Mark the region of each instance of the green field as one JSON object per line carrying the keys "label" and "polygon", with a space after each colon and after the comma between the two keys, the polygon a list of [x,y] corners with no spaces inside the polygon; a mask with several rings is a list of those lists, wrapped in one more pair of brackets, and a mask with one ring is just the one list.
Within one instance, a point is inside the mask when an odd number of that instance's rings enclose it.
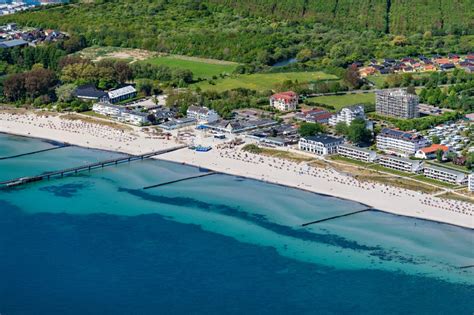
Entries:
{"label": "green field", "polygon": [[372,91],[371,93],[361,94],[350,94],[340,95],[322,96],[310,98],[307,100],[314,102],[334,106],[336,110],[345,107],[356,104],[363,103],[375,103],[375,95]]}
{"label": "green field", "polygon": [[153,57],[144,61],[152,64],[159,65],[165,65],[174,68],[187,69],[193,72],[195,80],[199,78],[204,79],[212,78],[213,76],[217,76],[224,73],[227,74],[232,74],[232,73],[238,65],[237,63],[223,61],[210,59],[196,58],[192,57],[180,56],[168,55],[170,56],[163,56]]}
{"label": "green field", "polygon": [[202,82],[195,84],[203,90],[214,90],[219,92],[239,88],[244,88],[261,91],[268,90],[273,90],[277,85],[289,80],[296,81],[301,83],[320,80],[333,80],[338,78],[336,76],[322,72],[290,72],[286,73],[264,73],[241,75],[237,75],[221,79],[214,80],[215,85],[208,82]]}

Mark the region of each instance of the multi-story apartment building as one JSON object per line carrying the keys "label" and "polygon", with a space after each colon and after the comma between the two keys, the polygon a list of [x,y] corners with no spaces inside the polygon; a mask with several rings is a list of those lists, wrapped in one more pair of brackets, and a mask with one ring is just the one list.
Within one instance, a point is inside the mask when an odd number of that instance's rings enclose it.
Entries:
{"label": "multi-story apartment building", "polygon": [[429,141],[425,138],[419,135],[394,129],[385,128],[377,135],[376,140],[377,148],[384,151],[388,153],[395,154],[402,156],[408,156],[413,155],[419,150],[429,145]]}
{"label": "multi-story apartment building", "polygon": [[419,117],[419,113],[418,108],[419,100],[418,96],[409,93],[403,89],[397,89],[393,90],[382,90],[376,92],[376,112],[381,115],[399,118],[409,119]]}
{"label": "multi-story apartment building", "polygon": [[115,118],[120,117],[125,108],[120,106],[114,105],[110,103],[106,102],[98,102],[100,103],[95,103],[93,106],[93,111],[99,114],[106,116],[115,117]]}
{"label": "multi-story apartment building", "polygon": [[289,92],[284,92],[275,94],[270,97],[270,105],[275,108],[281,111],[291,111],[296,110],[299,101],[299,97],[298,94],[292,91],[287,91]]}
{"label": "multi-story apartment building", "polygon": [[462,172],[441,167],[430,165],[425,165],[423,172],[425,176],[430,178],[448,183],[458,185],[466,185],[468,182],[468,174]]}
{"label": "multi-story apartment building", "polygon": [[411,173],[420,173],[423,169],[423,162],[418,160],[412,160],[395,156],[388,155],[384,155],[379,157],[378,163],[383,166],[389,168],[394,169],[400,171]]}
{"label": "multi-story apartment building", "polygon": [[344,139],[330,136],[326,135],[315,135],[317,136],[303,137],[301,138],[298,145],[300,150],[307,151],[321,156],[333,154],[337,153],[338,147],[344,143]]}
{"label": "multi-story apartment building", "polygon": [[364,148],[356,147],[351,145],[345,144],[343,144],[338,147],[338,154],[344,157],[346,157],[351,159],[363,161],[368,163],[373,162],[377,159],[377,155],[375,151],[372,151]]}
{"label": "multi-story apartment building", "polygon": [[336,114],[330,117],[329,120],[329,125],[330,125],[334,126],[340,122],[343,122],[350,126],[351,122],[357,118],[366,119],[364,109],[365,108],[361,105],[354,105],[349,107],[343,108]]}
{"label": "multi-story apartment building", "polygon": [[188,107],[187,113],[187,117],[196,119],[199,123],[211,123],[216,121],[220,118],[218,114],[218,113],[205,107],[193,106]]}
{"label": "multi-story apartment building", "polygon": [[474,192],[474,174],[470,174],[468,177],[468,190],[472,192]]}

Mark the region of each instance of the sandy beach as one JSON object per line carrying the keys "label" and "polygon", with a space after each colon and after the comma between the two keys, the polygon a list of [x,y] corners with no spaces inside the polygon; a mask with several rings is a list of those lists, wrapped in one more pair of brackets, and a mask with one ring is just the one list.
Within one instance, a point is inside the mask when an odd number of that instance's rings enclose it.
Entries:
{"label": "sandy beach", "polygon": [[[320,168],[277,158],[246,153],[238,148],[216,148],[206,153],[183,149],[156,157],[160,159],[197,166],[220,172],[259,180],[360,202],[376,209],[400,215],[436,221],[474,229],[474,205],[470,203],[440,198],[424,193],[366,181],[361,181],[330,168]],[[120,130],[103,124],[67,119],[60,115],[52,115],[33,113],[0,112],[0,132],[47,139],[85,147],[122,152],[130,154],[139,154],[176,146],[180,144],[176,137],[167,138],[157,135],[148,133],[137,127],[131,127],[126,130]]]}

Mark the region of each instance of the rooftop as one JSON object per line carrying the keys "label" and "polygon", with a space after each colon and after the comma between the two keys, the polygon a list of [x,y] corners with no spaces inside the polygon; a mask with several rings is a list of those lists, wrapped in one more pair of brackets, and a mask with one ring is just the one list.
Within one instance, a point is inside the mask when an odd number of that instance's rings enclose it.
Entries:
{"label": "rooftop", "polygon": [[106,92],[99,90],[92,85],[86,85],[82,86],[76,87],[75,94],[77,97],[96,98],[100,98],[106,96],[107,94]]}
{"label": "rooftop", "polygon": [[28,45],[28,42],[22,39],[16,39],[12,40],[4,41],[0,42],[0,48],[10,48],[20,46]]}
{"label": "rooftop", "polygon": [[398,139],[408,141],[413,141],[420,140],[422,137],[418,135],[411,133],[402,131],[395,129],[383,128],[380,134],[379,135]]}
{"label": "rooftop", "polygon": [[129,85],[115,90],[110,91],[108,94],[111,99],[115,98],[130,94],[136,92],[136,89],[132,86]]}
{"label": "rooftop", "polygon": [[439,150],[443,150],[441,151],[446,152],[450,149],[446,146],[437,144],[434,144],[429,147],[423,148],[420,151],[426,154],[437,152]]}
{"label": "rooftop", "polygon": [[318,135],[306,137],[302,137],[302,139],[308,140],[310,141],[319,142],[324,144],[328,144],[340,142],[340,141],[344,139],[336,137],[335,137],[324,134],[320,134]]}

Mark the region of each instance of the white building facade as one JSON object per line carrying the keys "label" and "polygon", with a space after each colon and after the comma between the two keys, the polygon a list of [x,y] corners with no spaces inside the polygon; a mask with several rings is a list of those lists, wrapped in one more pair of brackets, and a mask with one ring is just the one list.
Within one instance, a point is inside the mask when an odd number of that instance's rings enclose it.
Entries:
{"label": "white building facade", "polygon": [[377,159],[377,155],[375,151],[373,151],[363,148],[361,148],[346,144],[343,144],[338,147],[338,154],[344,157],[369,163],[373,162]]}
{"label": "white building facade", "polygon": [[92,110],[97,113],[105,116],[116,117],[120,117],[122,112],[126,109],[123,108],[115,105],[113,105],[107,102],[100,102],[95,104],[94,103]]}
{"label": "white building facade", "polygon": [[330,117],[329,120],[329,125],[334,126],[338,124],[339,122],[343,122],[347,125],[350,125],[352,121],[358,118],[365,120],[366,119],[364,109],[365,108],[361,105],[356,105],[348,107],[342,109],[336,114]]}
{"label": "white building facade", "polygon": [[466,185],[468,182],[468,175],[465,173],[445,168],[435,166],[431,165],[426,165],[423,172],[426,177],[430,178],[444,182],[456,185]]}
{"label": "white building facade", "polygon": [[220,117],[216,111],[208,109],[209,108],[204,107],[194,106],[190,106],[187,111],[187,117],[196,119],[199,123],[205,123],[205,124],[214,122],[219,120],[221,118]]}
{"label": "white building facade", "polygon": [[335,154],[338,152],[338,147],[344,143],[344,139],[325,135],[315,135],[317,136],[305,137],[301,138],[298,144],[300,150],[310,152],[320,156]]}
{"label": "white building facade", "polygon": [[420,173],[423,169],[423,165],[422,161],[416,160],[412,160],[395,156],[386,155],[382,155],[377,162],[381,165],[388,168],[409,173]]}
{"label": "white building facade", "polygon": [[404,89],[396,89],[394,90],[381,90],[376,92],[376,112],[381,115],[399,118],[408,119],[415,118],[419,117],[419,112],[418,108],[419,100],[418,96],[409,93]]}
{"label": "white building facade", "polygon": [[405,157],[413,155],[419,150],[429,145],[429,141],[425,138],[421,136],[393,129],[384,128],[376,137],[376,144],[378,149],[384,151],[388,153],[394,154]]}
{"label": "white building facade", "polygon": [[275,94],[270,97],[270,105],[275,108],[281,111],[291,111],[296,110],[299,100],[299,95],[296,93],[292,91],[287,91],[289,92],[284,92]]}
{"label": "white building facade", "polygon": [[472,192],[474,192],[474,174],[470,174],[468,177],[468,190]]}
{"label": "white building facade", "polygon": [[125,122],[138,126],[144,125],[144,124],[148,123],[148,114],[139,112],[127,111],[122,111],[121,116],[120,115],[119,120]]}

